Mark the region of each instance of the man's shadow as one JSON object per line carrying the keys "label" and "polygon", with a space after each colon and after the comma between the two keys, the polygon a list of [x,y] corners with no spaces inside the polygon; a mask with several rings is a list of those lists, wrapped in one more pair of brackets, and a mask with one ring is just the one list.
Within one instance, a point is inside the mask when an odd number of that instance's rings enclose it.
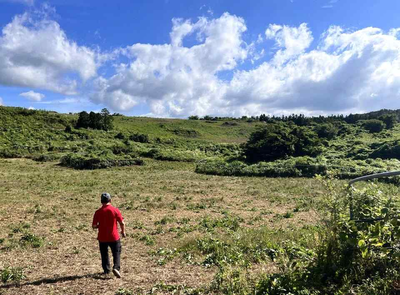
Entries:
{"label": "man's shadow", "polygon": [[52,284],[60,282],[73,281],[85,278],[89,278],[101,280],[109,280],[113,278],[109,276],[105,276],[101,273],[97,273],[95,274],[91,274],[76,276],[78,275],[72,276],[59,277],[51,278],[45,278],[43,279],[30,282],[20,283],[11,283],[0,286],[0,289],[6,289],[14,287],[19,287],[31,285]]}

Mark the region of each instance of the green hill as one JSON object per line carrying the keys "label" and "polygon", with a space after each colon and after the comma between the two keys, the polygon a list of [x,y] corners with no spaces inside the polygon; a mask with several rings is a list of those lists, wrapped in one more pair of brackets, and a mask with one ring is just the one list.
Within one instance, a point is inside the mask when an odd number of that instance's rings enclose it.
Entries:
{"label": "green hill", "polygon": [[[145,158],[159,160],[189,162],[198,162],[196,171],[200,173],[226,175],[251,176],[304,176],[309,177],[317,174],[324,174],[334,170],[342,177],[350,178],[375,172],[400,169],[400,125],[396,123],[386,125],[378,119],[385,115],[398,115],[398,111],[383,110],[366,114],[361,114],[323,118],[306,118],[307,125],[299,127],[308,136],[314,134],[313,140],[306,140],[310,146],[318,144],[319,155],[285,156],[269,162],[247,163],[243,145],[256,130],[266,128],[272,124],[282,125],[287,130],[291,130],[300,122],[305,122],[304,117],[294,115],[281,119],[277,118],[275,122],[260,122],[262,117],[242,118],[207,118],[207,120],[162,119],[113,115],[113,129],[109,131],[80,128],[74,128],[78,119],[78,114],[61,114],[49,111],[40,111],[9,107],[0,107],[0,158],[31,158],[38,161],[58,161],[65,166],[82,169],[106,168],[111,166],[142,165]],[[261,150],[256,142],[255,151]],[[348,123],[349,117],[353,123]]]}
{"label": "green hill", "polygon": [[[124,155],[129,158],[146,157],[169,160],[194,161],[209,154],[215,154],[226,153],[227,149],[233,151],[238,149],[238,144],[245,142],[255,127],[264,124],[259,122],[229,121],[215,121],[147,118],[137,117],[113,116],[113,130],[109,131],[73,128],[78,118],[77,114],[60,114],[55,112],[28,110],[23,108],[5,107],[0,107],[0,157],[11,158],[26,157],[41,160],[56,160],[69,153],[91,155],[101,155],[111,157]],[[149,139],[144,142],[138,142],[134,135],[143,135]]]}

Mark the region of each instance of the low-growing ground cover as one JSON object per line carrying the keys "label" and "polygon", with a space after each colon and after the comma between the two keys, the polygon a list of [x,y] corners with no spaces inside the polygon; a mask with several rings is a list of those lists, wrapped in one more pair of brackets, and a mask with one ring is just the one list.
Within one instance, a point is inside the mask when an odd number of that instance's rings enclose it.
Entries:
{"label": "low-growing ground cover", "polygon": [[[295,252],[304,247],[311,248],[318,229],[318,209],[321,198],[326,191],[315,179],[280,179],[208,176],[194,173],[194,163],[168,162],[148,160],[144,166],[120,167],[103,170],[76,170],[60,166],[55,162],[37,162],[27,159],[1,159],[0,164],[0,184],[3,194],[0,210],[0,225],[3,230],[0,235],[0,270],[2,274],[1,294],[132,294],[186,292],[211,293],[226,293],[229,288],[242,288],[255,282],[260,274],[273,273],[279,271],[279,263],[275,262],[281,252]],[[105,279],[99,276],[101,268],[96,235],[91,228],[91,221],[94,211],[99,205],[99,193],[107,191],[114,195],[113,204],[120,208],[126,220],[128,236],[123,242],[123,279]],[[244,286],[229,287],[237,281]]]}

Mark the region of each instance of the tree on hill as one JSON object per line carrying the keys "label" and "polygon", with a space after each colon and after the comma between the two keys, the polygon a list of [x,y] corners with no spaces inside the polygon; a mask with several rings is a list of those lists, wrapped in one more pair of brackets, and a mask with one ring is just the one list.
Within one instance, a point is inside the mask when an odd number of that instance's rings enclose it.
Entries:
{"label": "tree on hill", "polygon": [[103,108],[100,113],[102,117],[102,129],[105,130],[109,130],[113,129],[113,118],[110,114],[110,113],[107,108]]}
{"label": "tree on hill", "polygon": [[303,127],[290,125],[279,123],[272,123],[265,126],[265,127],[254,132],[250,136],[250,138],[244,147],[244,153],[248,162],[268,161],[272,161],[290,156],[316,156],[322,152],[322,145],[316,133],[308,127]]}
{"label": "tree on hill", "polygon": [[384,115],[379,117],[378,119],[384,122],[386,126],[386,129],[392,129],[397,122],[397,116],[394,114],[386,114]]}
{"label": "tree on hill", "polygon": [[90,120],[89,115],[86,111],[83,111],[79,113],[79,117],[77,122],[75,126],[77,128],[89,128],[90,124]]}
{"label": "tree on hill", "polygon": [[101,113],[97,113],[91,112],[89,114],[85,111],[80,112],[78,120],[75,126],[77,128],[89,128],[101,130],[111,130],[113,127],[113,117],[111,116],[109,111],[105,108],[103,109],[102,109]]}

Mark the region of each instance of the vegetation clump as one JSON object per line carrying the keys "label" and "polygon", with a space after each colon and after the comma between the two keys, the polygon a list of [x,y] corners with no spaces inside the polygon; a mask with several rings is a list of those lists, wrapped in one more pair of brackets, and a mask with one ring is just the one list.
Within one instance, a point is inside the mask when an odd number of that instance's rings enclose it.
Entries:
{"label": "vegetation clump", "polygon": [[96,113],[92,112],[88,113],[84,111],[83,111],[79,113],[79,117],[76,123],[75,128],[89,128],[103,130],[111,130],[113,127],[113,116],[111,116],[109,111],[105,108],[99,113]]}
{"label": "vegetation clump", "polygon": [[18,283],[26,277],[24,273],[24,269],[20,267],[5,267],[4,269],[0,270],[0,275],[2,283],[7,283],[11,282]]}
{"label": "vegetation clump", "polygon": [[292,156],[316,156],[322,152],[322,145],[316,133],[305,127],[294,126],[294,127],[283,124],[267,124],[265,127],[252,133],[248,141],[244,147],[244,154],[249,162],[272,161]]}
{"label": "vegetation clump", "polygon": [[373,160],[333,160],[329,161],[325,158],[321,157],[314,158],[305,156],[307,157],[292,157],[287,159],[270,162],[261,162],[253,164],[248,164],[241,161],[235,161],[229,162],[216,158],[204,159],[196,163],[196,173],[227,176],[252,176],[275,177],[313,177],[318,174],[323,175],[333,174],[340,179],[350,179],[370,174],[396,170],[400,170],[400,161],[396,159],[388,160],[383,160],[379,159]]}
{"label": "vegetation clump", "polygon": [[[398,213],[399,206],[391,195],[395,191],[389,186],[382,193],[381,188],[374,184],[368,184],[362,189],[354,188],[349,192],[340,188],[331,180],[324,180],[325,185],[330,188],[330,195],[326,203],[327,213],[314,256],[310,259],[297,261],[296,266],[292,264],[279,274],[267,275],[256,284],[257,294],[360,294],[396,294],[397,283],[400,278],[398,270],[400,266],[398,237],[400,237],[400,223]],[[349,208],[352,208],[353,215],[351,220],[348,212]]]}
{"label": "vegetation clump", "polygon": [[117,158],[113,156],[109,155],[105,156],[96,154],[77,154],[71,153],[61,158],[60,164],[63,166],[78,169],[91,169],[89,170],[97,169],[101,169],[108,168],[116,166],[123,166],[144,165],[144,160],[137,158]]}

